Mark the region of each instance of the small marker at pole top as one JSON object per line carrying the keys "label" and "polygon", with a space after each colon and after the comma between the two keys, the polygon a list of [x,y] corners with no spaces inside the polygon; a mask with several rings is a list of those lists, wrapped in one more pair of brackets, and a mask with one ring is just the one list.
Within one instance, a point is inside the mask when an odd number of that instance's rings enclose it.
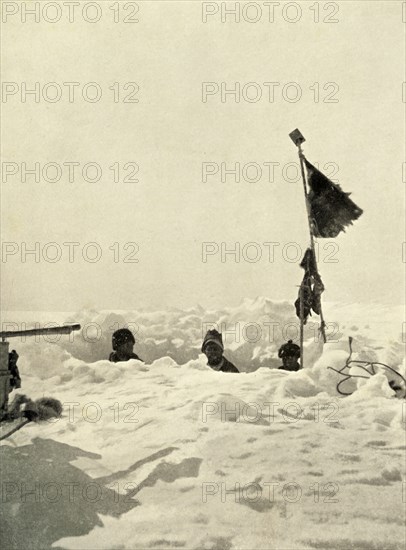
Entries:
{"label": "small marker at pole top", "polygon": [[296,146],[300,147],[301,144],[306,141],[300,130],[296,128],[296,129],[292,131],[289,135],[289,136],[292,140]]}

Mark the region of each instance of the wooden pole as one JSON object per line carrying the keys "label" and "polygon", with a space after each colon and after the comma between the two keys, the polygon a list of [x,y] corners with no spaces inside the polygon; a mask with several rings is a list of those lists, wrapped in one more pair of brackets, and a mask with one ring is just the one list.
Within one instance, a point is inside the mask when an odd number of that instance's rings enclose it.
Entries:
{"label": "wooden pole", "polygon": [[[296,144],[298,148],[298,151],[300,163],[304,192],[306,207],[308,222],[310,237],[310,243],[313,254],[315,265],[317,271],[317,263],[315,251],[313,231],[313,223],[311,217],[311,211],[308,196],[306,179],[304,165],[304,156],[301,145],[300,140]],[[324,343],[326,343],[325,324],[322,309],[321,302],[320,304],[320,318],[321,322],[320,331],[322,335]],[[302,305],[302,298],[301,303]]]}
{"label": "wooden pole", "polygon": [[304,351],[303,347],[304,335],[304,293],[303,282],[300,286],[300,341],[300,369],[303,369],[304,363]]}

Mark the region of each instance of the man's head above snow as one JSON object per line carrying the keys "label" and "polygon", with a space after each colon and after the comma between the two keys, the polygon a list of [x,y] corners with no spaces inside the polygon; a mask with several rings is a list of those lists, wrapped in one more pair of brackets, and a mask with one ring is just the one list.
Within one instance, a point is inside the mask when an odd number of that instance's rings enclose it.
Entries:
{"label": "man's head above snow", "polygon": [[282,360],[283,365],[278,368],[290,371],[296,371],[300,369],[300,364],[299,366],[298,360],[300,356],[300,347],[292,342],[290,339],[288,342],[281,346],[278,352],[278,355]]}
{"label": "man's head above snow", "polygon": [[222,349],[217,343],[213,342],[209,342],[204,348],[204,352],[207,357],[209,366],[216,366],[220,364],[222,360],[223,356],[223,351]]}
{"label": "man's head above snow", "polygon": [[221,364],[224,348],[222,339],[222,335],[216,330],[214,329],[207,332],[202,345],[202,351],[207,357],[209,366],[215,366]]}
{"label": "man's head above snow", "polygon": [[203,344],[201,349],[203,353],[205,353],[205,349],[208,344],[212,343],[218,346],[223,351],[224,351],[224,347],[222,339],[222,336],[217,330],[213,329],[207,332],[204,338]]}
{"label": "man's head above snow", "polygon": [[296,344],[294,344],[292,340],[289,340],[289,341],[281,346],[278,352],[278,356],[283,359],[285,357],[292,357],[299,358],[300,356],[300,347]]}
{"label": "man's head above snow", "polygon": [[113,333],[112,338],[112,347],[115,351],[122,346],[128,343],[132,343],[134,346],[135,342],[135,339],[131,331],[128,329],[122,328],[124,329],[119,329]]}
{"label": "man's head above snow", "polygon": [[229,361],[223,356],[224,347],[221,334],[217,330],[213,329],[207,332],[204,339],[201,350],[207,356],[208,364],[213,370],[232,373],[239,373],[238,369]]}
{"label": "man's head above snow", "polygon": [[112,340],[113,353],[109,357],[110,361],[116,362],[121,361],[126,361],[130,359],[140,359],[133,351],[135,339],[132,333],[129,329],[119,329],[113,333]]}

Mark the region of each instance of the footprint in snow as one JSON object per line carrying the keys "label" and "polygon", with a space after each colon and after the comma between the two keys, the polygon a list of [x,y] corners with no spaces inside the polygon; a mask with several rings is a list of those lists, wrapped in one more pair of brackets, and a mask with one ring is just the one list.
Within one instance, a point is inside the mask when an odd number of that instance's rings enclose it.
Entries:
{"label": "footprint in snow", "polygon": [[338,453],[334,456],[337,458],[345,462],[359,462],[362,460],[361,459],[360,455],[355,454],[343,453]]}
{"label": "footprint in snow", "polygon": [[376,441],[371,441],[367,442],[367,446],[379,447],[383,447],[387,445],[386,441],[380,440],[374,440]]}

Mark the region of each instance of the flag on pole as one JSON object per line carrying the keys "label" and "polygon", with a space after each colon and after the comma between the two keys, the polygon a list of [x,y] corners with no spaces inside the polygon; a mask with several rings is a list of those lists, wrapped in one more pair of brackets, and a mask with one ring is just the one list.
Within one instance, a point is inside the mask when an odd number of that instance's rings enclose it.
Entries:
{"label": "flag on pole", "polygon": [[[308,247],[300,265],[305,271],[301,286],[303,290],[303,324],[306,324],[308,316],[311,315],[312,309],[316,314],[320,315],[321,309],[321,295],[324,290],[324,286],[318,272],[313,250]],[[295,303],[296,315],[300,318],[301,293],[299,288],[299,294]]]}
{"label": "flag on pole", "polygon": [[307,170],[309,190],[308,197],[312,226],[312,232],[315,237],[328,238],[334,238],[349,225],[359,218],[363,212],[349,197],[350,193],[344,192],[339,185],[334,183],[330,180],[309,162],[304,158],[305,165]]}

